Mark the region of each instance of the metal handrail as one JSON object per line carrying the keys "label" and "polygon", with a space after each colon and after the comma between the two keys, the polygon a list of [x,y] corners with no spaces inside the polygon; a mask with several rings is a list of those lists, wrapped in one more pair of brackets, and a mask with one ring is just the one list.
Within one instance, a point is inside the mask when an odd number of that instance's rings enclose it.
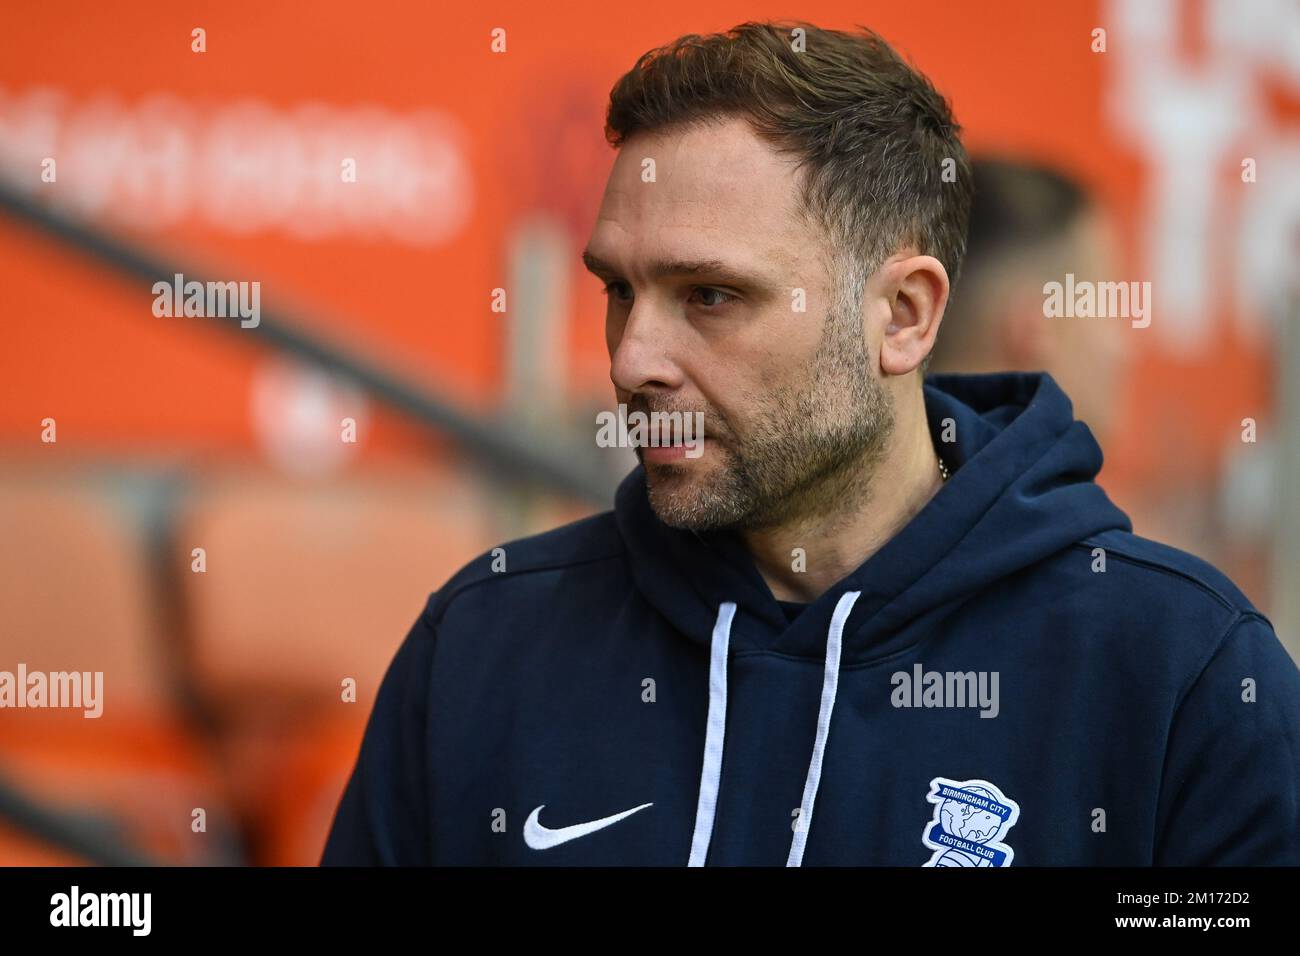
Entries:
{"label": "metal handrail", "polygon": [[[310,325],[280,309],[263,310],[258,325],[243,329],[238,318],[212,320],[221,326],[336,375],[358,386],[374,399],[426,427],[445,434],[504,480],[541,486],[604,508],[611,504],[615,480],[598,467],[592,448],[557,446],[557,441],[538,442],[522,427],[481,417],[376,359],[361,355],[356,347],[344,347],[309,329]],[[51,236],[120,275],[142,280],[151,288],[156,281],[169,282],[179,272],[189,281],[206,282],[201,270],[182,265],[130,241],[48,206],[0,175],[0,211]]]}

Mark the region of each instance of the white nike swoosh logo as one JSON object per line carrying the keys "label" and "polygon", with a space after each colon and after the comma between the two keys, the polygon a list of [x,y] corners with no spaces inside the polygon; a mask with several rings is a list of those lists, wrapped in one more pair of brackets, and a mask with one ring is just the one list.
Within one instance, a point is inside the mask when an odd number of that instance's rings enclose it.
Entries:
{"label": "white nike swoosh logo", "polygon": [[530,814],[525,823],[523,833],[525,842],[530,848],[538,850],[548,849],[600,830],[620,821],[654,804],[646,803],[628,810],[600,819],[556,829],[547,828],[539,822],[540,813],[545,805],[540,805]]}

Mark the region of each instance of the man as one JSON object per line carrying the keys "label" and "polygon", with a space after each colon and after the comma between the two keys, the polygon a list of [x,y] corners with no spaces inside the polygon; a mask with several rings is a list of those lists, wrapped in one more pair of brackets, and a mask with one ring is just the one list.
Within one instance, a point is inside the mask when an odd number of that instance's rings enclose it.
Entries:
{"label": "man", "polygon": [[704,413],[704,443],[689,446],[683,428],[656,428],[609,511],[475,559],[433,595],[389,668],[324,853],[324,864],[938,865],[949,866],[1294,863],[1300,856],[1300,675],[1265,620],[1227,579],[1196,558],[1133,536],[1127,519],[1093,482],[1102,453],[1058,386],[1044,374],[922,377],[960,264],[972,187],[957,128],[940,94],[875,35],[749,23],[721,36],[688,37],[642,58],[611,92],[606,135],[619,150],[584,259],[609,292],[606,330],[617,399],[632,411]]}

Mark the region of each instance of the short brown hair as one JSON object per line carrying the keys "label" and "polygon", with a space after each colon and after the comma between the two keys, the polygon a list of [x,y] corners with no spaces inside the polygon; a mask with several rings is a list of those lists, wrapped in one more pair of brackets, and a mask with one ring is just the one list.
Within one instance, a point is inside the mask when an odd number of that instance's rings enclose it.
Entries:
{"label": "short brown hair", "polygon": [[[921,73],[904,61],[879,35],[862,26],[855,32],[826,30],[798,21],[746,22],[724,33],[704,36],[689,34],[644,54],[611,90],[604,135],[616,149],[635,133],[705,125],[724,117],[744,116],[756,133],[782,152],[795,155],[803,172],[801,205],[822,226],[841,265],[854,278],[853,302],[861,293],[860,283],[890,255],[908,244],[941,261],[955,285],[963,257],[971,197],[971,169],[948,103]],[[796,52],[794,30],[803,30],[804,50]]]}

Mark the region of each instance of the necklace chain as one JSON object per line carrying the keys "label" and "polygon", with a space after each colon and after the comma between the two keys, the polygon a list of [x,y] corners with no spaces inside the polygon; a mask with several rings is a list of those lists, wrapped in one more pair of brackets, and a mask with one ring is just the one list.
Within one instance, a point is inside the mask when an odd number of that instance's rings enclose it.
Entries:
{"label": "necklace chain", "polygon": [[950,473],[942,457],[936,454],[939,469],[942,481],[947,482],[950,477]]}

